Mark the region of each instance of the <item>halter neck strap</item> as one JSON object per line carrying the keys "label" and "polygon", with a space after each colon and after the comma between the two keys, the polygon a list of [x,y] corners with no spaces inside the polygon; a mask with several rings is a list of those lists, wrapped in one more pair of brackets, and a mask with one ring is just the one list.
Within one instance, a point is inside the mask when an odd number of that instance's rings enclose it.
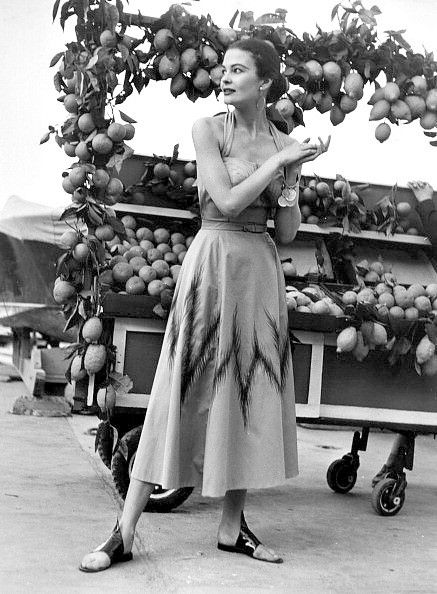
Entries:
{"label": "halter neck strap", "polygon": [[228,112],[225,117],[224,124],[223,138],[223,142],[222,157],[228,157],[230,153],[232,145],[234,132],[235,122],[235,117],[233,112]]}
{"label": "halter neck strap", "polygon": [[[223,135],[223,141],[222,156],[227,158],[230,154],[233,141],[235,126],[235,115],[232,110],[225,115]],[[284,139],[279,131],[270,119],[268,119],[269,130],[278,151],[282,150],[286,145]]]}

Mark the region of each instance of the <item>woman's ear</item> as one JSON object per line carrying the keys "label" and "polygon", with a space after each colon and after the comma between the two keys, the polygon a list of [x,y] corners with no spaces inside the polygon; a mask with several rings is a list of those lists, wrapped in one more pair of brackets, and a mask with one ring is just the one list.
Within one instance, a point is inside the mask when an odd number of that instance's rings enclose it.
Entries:
{"label": "woman's ear", "polygon": [[260,86],[260,91],[268,91],[273,81],[273,80],[269,78],[270,79],[265,79]]}

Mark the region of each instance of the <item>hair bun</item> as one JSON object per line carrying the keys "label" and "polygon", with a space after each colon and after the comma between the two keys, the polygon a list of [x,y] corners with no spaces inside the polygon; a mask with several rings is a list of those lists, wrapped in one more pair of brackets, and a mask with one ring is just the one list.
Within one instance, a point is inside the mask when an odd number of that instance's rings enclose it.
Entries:
{"label": "hair bun", "polygon": [[287,78],[281,74],[279,76],[274,78],[271,86],[267,95],[266,100],[267,103],[271,103],[275,102],[280,99],[280,97],[286,93],[288,89],[289,84]]}

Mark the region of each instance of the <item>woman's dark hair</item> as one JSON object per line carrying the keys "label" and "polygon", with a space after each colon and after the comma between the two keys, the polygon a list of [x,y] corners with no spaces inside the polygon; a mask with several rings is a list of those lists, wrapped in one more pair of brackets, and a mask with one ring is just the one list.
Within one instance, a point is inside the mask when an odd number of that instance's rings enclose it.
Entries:
{"label": "woman's dark hair", "polygon": [[239,49],[250,53],[254,60],[259,78],[269,78],[273,81],[266,98],[266,103],[271,103],[276,101],[288,90],[288,81],[280,72],[280,66],[281,62],[277,53],[273,46],[267,41],[255,38],[248,38],[239,40],[231,44],[228,49]]}

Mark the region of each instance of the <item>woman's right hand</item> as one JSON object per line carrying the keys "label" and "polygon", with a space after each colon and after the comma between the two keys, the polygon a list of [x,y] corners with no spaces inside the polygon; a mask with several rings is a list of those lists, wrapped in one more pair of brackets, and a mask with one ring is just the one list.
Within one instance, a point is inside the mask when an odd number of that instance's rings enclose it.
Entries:
{"label": "woman's right hand", "polygon": [[304,140],[302,143],[298,142],[295,142],[288,145],[278,153],[281,168],[288,165],[301,165],[302,163],[315,160],[319,156],[328,150],[330,142],[330,135],[325,143],[319,138],[320,144],[314,143],[309,143],[309,139]]}

